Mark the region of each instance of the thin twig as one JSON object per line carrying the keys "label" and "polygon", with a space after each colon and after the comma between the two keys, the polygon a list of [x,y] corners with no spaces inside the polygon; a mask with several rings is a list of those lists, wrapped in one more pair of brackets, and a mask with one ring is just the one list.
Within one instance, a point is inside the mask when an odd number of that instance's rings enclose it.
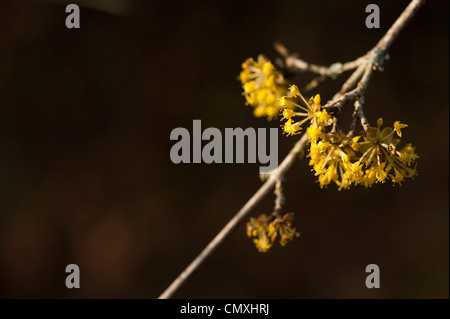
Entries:
{"label": "thin twig", "polygon": [[357,99],[356,100],[354,104],[355,107],[353,115],[353,119],[348,133],[346,136],[350,138],[353,137],[356,130],[358,120],[359,118],[362,127],[364,131],[367,131],[370,126],[366,117],[363,111],[364,100],[364,96],[362,96]]}
{"label": "thin twig", "polygon": [[354,87],[363,74],[365,69],[365,65],[360,65],[351,75],[346,81],[341,88],[339,92],[338,92],[333,96],[333,100],[337,99],[338,98],[346,92],[347,92],[353,87]]}
{"label": "thin twig", "polygon": [[336,112],[341,113],[343,106],[349,102],[353,101],[363,96],[367,88],[370,79],[372,75],[374,70],[372,62],[370,62],[365,65],[365,67],[363,75],[356,88],[342,95],[338,96],[338,98],[327,103],[322,108],[331,110],[331,113]]}
{"label": "thin twig", "polygon": [[291,71],[302,72],[307,72],[314,73],[320,75],[334,78],[343,73],[350,70],[357,68],[360,64],[364,62],[364,56],[357,59],[353,61],[342,63],[337,62],[329,66],[325,66],[313,64],[307,62],[301,59],[290,53],[286,47],[282,43],[277,42],[273,45],[278,52],[284,59],[285,67],[289,68]]}
{"label": "thin twig", "polygon": [[282,180],[280,179],[279,178],[276,182],[274,193],[276,198],[275,199],[274,212],[281,212],[284,202],[285,198],[284,199]]}
{"label": "thin twig", "polygon": [[[250,213],[256,206],[271,190],[275,186],[276,182],[282,178],[290,168],[300,153],[305,147],[307,143],[307,138],[305,133],[301,138],[294,146],[280,165],[274,170],[266,181],[241,209],[214,238],[180,275],[172,283],[159,297],[161,299],[170,298],[187,279],[229,238],[234,230],[247,218]],[[356,114],[361,117],[363,101],[361,99],[376,65],[378,60],[384,58],[385,52],[396,38],[405,25],[423,4],[426,0],[413,0],[374,48],[369,53],[369,54],[343,65],[342,68],[347,70],[356,69],[350,78],[344,84],[345,88],[349,89],[354,86],[360,77],[362,77],[356,88],[349,92],[337,95],[334,99],[326,104],[341,107],[350,100],[356,100],[359,105],[359,110]],[[306,70],[323,75],[325,68],[330,68],[309,64],[299,59],[290,61],[301,61],[294,63]],[[288,51],[284,47],[285,51],[281,54],[289,55]],[[359,67],[364,64],[364,68]],[[359,72],[363,72],[360,76]]]}
{"label": "thin twig", "polygon": [[423,4],[425,3],[425,0],[413,0],[402,13],[383,37],[377,44],[375,47],[382,51],[387,51],[400,32],[412,18]]}
{"label": "thin twig", "polygon": [[364,97],[361,97],[355,101],[355,117],[360,119],[360,122],[362,127],[364,131],[367,131],[370,125],[369,124],[367,119],[364,114],[363,109],[364,101]]}

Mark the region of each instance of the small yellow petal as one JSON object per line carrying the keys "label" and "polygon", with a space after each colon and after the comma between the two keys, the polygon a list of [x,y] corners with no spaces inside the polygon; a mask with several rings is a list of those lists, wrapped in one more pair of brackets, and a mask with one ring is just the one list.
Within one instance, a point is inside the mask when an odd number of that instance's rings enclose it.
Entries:
{"label": "small yellow petal", "polygon": [[300,96],[300,92],[297,86],[295,85],[291,85],[289,88],[291,95],[295,97],[299,97]]}
{"label": "small yellow petal", "polygon": [[314,103],[318,105],[319,104],[321,103],[321,99],[319,94],[317,94],[314,98]]}
{"label": "small yellow petal", "polygon": [[377,121],[377,126],[380,127],[383,125],[383,119],[381,118],[380,117]]}

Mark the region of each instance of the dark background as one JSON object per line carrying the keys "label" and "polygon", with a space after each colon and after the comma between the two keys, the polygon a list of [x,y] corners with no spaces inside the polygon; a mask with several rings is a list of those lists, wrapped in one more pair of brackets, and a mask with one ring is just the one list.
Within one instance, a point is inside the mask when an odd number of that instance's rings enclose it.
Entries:
{"label": "dark background", "polygon": [[[374,1],[212,1],[179,3],[170,1],[66,1],[81,5],[81,29],[65,29],[65,5],[57,1],[0,1],[0,297],[77,298],[120,297],[155,298],[179,274],[259,187],[258,164],[173,164],[169,159],[171,130],[180,126],[192,130],[192,119],[202,119],[202,127],[252,127],[278,127],[280,123],[253,118],[251,108],[245,106],[237,78],[242,61],[262,53],[275,60],[274,41],[280,41],[307,61],[324,65],[352,60],[372,48],[407,5],[408,1],[376,1],[381,11],[381,29],[365,28],[365,6]],[[269,253],[259,254],[241,226],[231,238],[174,296],[180,298],[449,298],[449,265],[449,186],[448,1],[428,1],[394,43],[383,73],[375,73],[366,96],[366,115],[372,124],[381,116],[389,126],[398,119],[408,124],[403,140],[414,144],[419,157],[418,177],[400,187],[380,183],[367,190],[359,186],[340,193],[334,185],[320,190],[306,159],[296,163],[286,178],[286,210],[296,212],[294,224],[303,236],[283,248],[276,244]],[[73,262],[81,268],[81,289],[66,289],[64,267]],[[372,262],[381,268],[381,290],[365,288],[365,267]],[[286,155],[298,137],[279,136],[279,161]],[[315,90],[327,101],[342,83],[342,78]],[[259,205],[253,216],[270,212],[274,204],[272,195]],[[296,79],[306,85],[307,76]],[[352,116],[349,107],[342,117]]]}

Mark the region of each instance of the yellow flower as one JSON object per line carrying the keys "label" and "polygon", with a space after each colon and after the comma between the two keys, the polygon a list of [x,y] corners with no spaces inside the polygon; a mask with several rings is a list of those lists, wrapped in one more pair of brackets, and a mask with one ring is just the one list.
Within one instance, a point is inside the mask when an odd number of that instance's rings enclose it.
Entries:
{"label": "yellow flower", "polygon": [[289,103],[288,97],[284,96],[279,99],[279,105],[281,108],[285,108],[289,106],[290,106],[290,101]]}
{"label": "yellow flower", "polygon": [[[320,103],[321,99],[319,94],[307,101],[304,98],[296,85],[291,85],[289,89],[290,89],[291,96],[283,96],[279,101],[279,106],[283,111],[283,115],[284,119],[290,120],[297,116],[304,117],[300,121],[294,122],[295,126],[300,126],[309,120],[311,126],[320,127],[324,127],[329,125],[332,123],[332,119],[326,110],[322,110]],[[285,125],[285,129],[289,129],[291,124]],[[290,131],[284,131],[290,135]],[[311,133],[315,129],[310,129]]]}
{"label": "yellow flower", "polygon": [[275,211],[269,216],[262,214],[257,219],[251,218],[247,225],[246,231],[248,237],[252,238],[255,245],[259,252],[267,252],[273,245],[278,237],[280,245],[284,246],[295,237],[299,237],[300,235],[291,225],[293,218],[293,214],[291,213],[281,216],[279,212]]}
{"label": "yellow flower", "polygon": [[381,118],[380,117],[377,121],[377,126],[380,127],[383,125],[383,119]]}
{"label": "yellow flower", "polygon": [[296,237],[299,237],[300,235],[296,230],[295,228],[291,228],[291,223],[287,222],[288,223],[281,224],[279,228],[280,240],[280,244],[281,246],[285,246],[288,242],[292,240]]}
{"label": "yellow flower", "polygon": [[376,173],[374,170],[370,169],[366,170],[364,175],[362,179],[362,182],[363,184],[366,188],[372,185],[376,182]]}
{"label": "yellow flower", "polygon": [[[385,165],[386,167],[386,162],[384,162],[376,168],[376,176],[377,180],[384,183],[385,180],[388,175],[388,173],[389,171],[384,170]],[[390,166],[387,167],[390,169]]]}
{"label": "yellow flower", "polygon": [[391,179],[394,184],[397,183],[401,185],[402,180],[403,182],[404,176],[399,170],[395,168],[394,170],[395,172],[395,176],[394,176],[390,174]]}
{"label": "yellow flower", "polygon": [[254,108],[254,112],[253,112],[255,117],[262,117],[266,115],[266,108],[263,106],[258,106]]}
{"label": "yellow flower", "polygon": [[248,82],[244,84],[243,83],[244,92],[246,93],[250,93],[254,91],[255,89],[255,82],[253,81],[249,81],[251,82]]}
{"label": "yellow flower", "polygon": [[301,127],[297,125],[293,124],[292,123],[292,117],[285,122],[285,123],[283,128],[285,133],[287,133],[287,135],[293,135],[300,134],[301,130]]}
{"label": "yellow flower", "polygon": [[407,165],[411,165],[412,162],[419,157],[414,151],[415,151],[415,148],[411,146],[411,144],[410,143],[405,146],[405,147],[401,149],[398,153],[399,158],[402,163]]}
{"label": "yellow flower", "polygon": [[306,131],[308,138],[311,141],[317,141],[320,136],[322,132],[321,127],[317,127],[313,125],[312,125],[308,127]]}
{"label": "yellow flower", "polygon": [[293,97],[298,97],[300,96],[300,92],[297,86],[295,85],[291,85],[289,88],[290,92]]}
{"label": "yellow flower", "polygon": [[329,125],[330,117],[325,109],[321,111],[317,111],[315,114],[317,119],[318,124],[321,125]]}
{"label": "yellow flower", "polygon": [[269,239],[267,235],[264,231],[260,230],[258,234],[258,238],[253,240],[258,251],[261,252],[266,252],[272,247],[272,243]]}
{"label": "yellow flower", "polygon": [[358,142],[361,137],[362,136],[357,136],[352,138],[351,148],[356,151],[358,151],[359,147],[359,146]]}
{"label": "yellow flower", "polygon": [[351,181],[349,179],[343,178],[341,181],[337,180],[336,183],[339,187],[339,190],[344,189],[346,190],[350,188],[351,184]]}
{"label": "yellow flower", "polygon": [[402,136],[401,133],[401,129],[409,126],[407,124],[403,124],[399,122],[401,121],[397,121],[395,122],[394,123],[394,129],[398,136],[400,137]]}
{"label": "yellow flower", "polygon": [[275,69],[274,65],[268,60],[264,56],[260,55],[256,61],[251,58],[247,59],[242,65],[242,70],[239,76],[244,91],[243,94],[246,100],[246,104],[250,105],[255,108],[254,115],[258,117],[266,116],[269,119],[276,118],[279,112],[280,108],[278,101],[280,97],[287,94],[287,88],[284,84],[284,80],[283,75],[279,71]]}
{"label": "yellow flower", "polygon": [[318,182],[322,188],[333,182],[339,186],[339,190],[344,189],[348,189],[352,183],[359,184],[364,174],[362,170],[363,165],[360,161],[352,162],[356,155],[354,151],[351,147],[353,140],[345,136],[344,132],[341,131],[333,133],[322,133],[317,141],[312,141],[309,154],[308,155],[311,159],[309,165],[313,166],[313,169],[318,177]]}
{"label": "yellow flower", "polygon": [[272,222],[271,222],[268,227],[268,237],[270,237],[271,242],[273,242],[275,241],[278,234],[277,232],[279,228],[279,224]]}
{"label": "yellow flower", "polygon": [[320,95],[318,93],[314,98],[314,102],[316,105],[320,105],[321,101]]}
{"label": "yellow flower", "polygon": [[287,108],[285,108],[282,112],[283,117],[288,120],[292,118],[295,114],[296,113],[292,110]]}

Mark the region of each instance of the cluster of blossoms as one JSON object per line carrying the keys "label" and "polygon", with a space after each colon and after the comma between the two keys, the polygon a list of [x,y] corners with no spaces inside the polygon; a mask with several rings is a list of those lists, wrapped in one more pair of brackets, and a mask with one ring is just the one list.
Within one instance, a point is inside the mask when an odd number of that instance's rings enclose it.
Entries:
{"label": "cluster of blossoms", "polygon": [[[295,84],[288,89],[282,74],[261,54],[255,62],[252,58],[247,59],[242,65],[240,76],[244,91],[244,95],[248,104],[254,107],[254,116],[259,117],[265,116],[270,120],[281,114],[284,121],[283,130],[287,135],[296,135],[301,133],[303,124],[307,123],[306,134],[310,144],[309,155],[310,159],[309,164],[317,177],[321,187],[326,187],[333,181],[340,189],[349,189],[351,185],[362,185],[368,188],[377,182],[383,183],[389,179],[395,184],[400,184],[406,178],[412,178],[417,174],[415,160],[419,157],[415,152],[415,148],[410,144],[398,149],[403,128],[408,126],[398,121],[393,123],[393,128],[388,127],[382,128],[384,122],[381,117],[377,122],[377,127],[366,127],[360,135],[354,136],[353,131],[347,135],[341,130],[337,129],[337,120],[335,116],[328,113],[326,109],[322,107],[320,95],[316,95],[306,101]],[[266,252],[272,247],[277,238],[283,247],[295,237],[300,235],[291,225],[294,215],[291,213],[281,216],[280,210],[276,210],[269,216],[263,214],[256,218],[251,218],[247,225],[247,236],[252,238],[259,252]]]}
{"label": "cluster of blossoms", "polygon": [[[311,125],[307,129],[307,135],[310,140],[317,140],[323,130],[324,127],[332,124],[332,119],[326,110],[321,110],[320,98],[319,94],[307,101],[304,98],[296,85],[292,85],[289,89],[291,95],[280,97],[279,104],[282,111],[283,118],[287,120],[284,125],[283,130],[288,135],[295,135],[300,133],[302,128],[301,125],[309,120]],[[293,118],[297,116],[304,118],[294,123]]]}
{"label": "cluster of blossoms", "polygon": [[277,117],[279,113],[280,107],[278,103],[279,98],[287,93],[287,86],[283,84],[285,83],[282,73],[275,69],[274,65],[261,54],[256,61],[252,58],[247,59],[242,65],[242,70],[239,77],[243,87],[246,103],[254,108],[254,115],[257,117],[263,117],[265,116],[270,120]]}
{"label": "cluster of blossoms", "polygon": [[288,213],[281,216],[278,212],[273,212],[269,217],[263,214],[257,218],[251,218],[247,225],[247,234],[249,238],[254,238],[253,240],[259,252],[267,252],[272,246],[275,241],[279,238],[280,245],[284,246],[295,237],[299,237],[301,235],[292,227],[293,213]]}
{"label": "cluster of blossoms", "polygon": [[[340,130],[327,132],[325,128],[333,123],[333,119],[326,110],[321,107],[319,94],[307,102],[300,93],[297,87],[293,84],[290,88],[290,96],[285,96],[280,99],[280,104],[283,117],[286,121],[283,127],[285,133],[289,135],[299,134],[303,123],[309,121],[309,125],[306,130],[307,136],[310,142],[309,163],[318,178],[321,187],[325,187],[333,181],[339,186],[339,190],[348,188],[352,185],[360,184],[368,187],[377,182],[383,183],[389,178],[395,184],[400,184],[406,178],[413,178],[416,174],[416,166],[414,162],[418,157],[410,143],[398,150],[397,146],[402,135],[401,129],[408,126],[396,120],[392,128],[388,127],[382,129],[383,121],[381,117],[377,122],[377,127],[370,127],[358,136],[348,136]],[[298,121],[294,121],[295,116],[304,117]]]}

